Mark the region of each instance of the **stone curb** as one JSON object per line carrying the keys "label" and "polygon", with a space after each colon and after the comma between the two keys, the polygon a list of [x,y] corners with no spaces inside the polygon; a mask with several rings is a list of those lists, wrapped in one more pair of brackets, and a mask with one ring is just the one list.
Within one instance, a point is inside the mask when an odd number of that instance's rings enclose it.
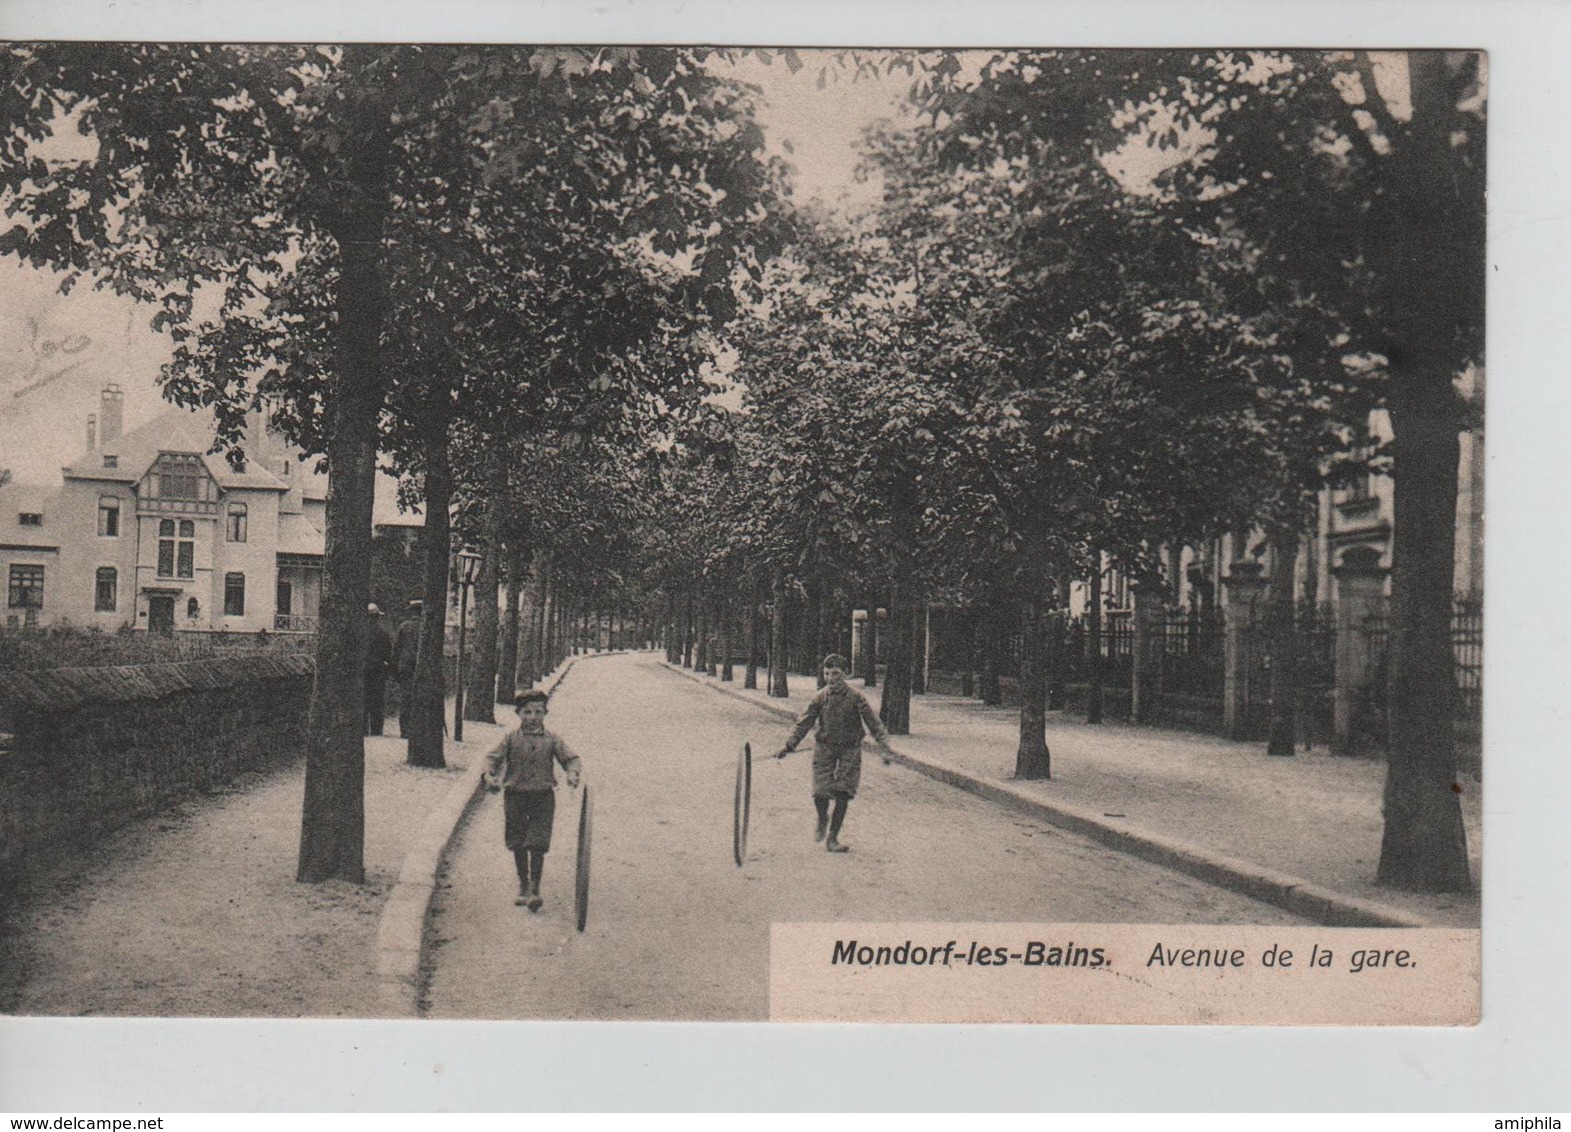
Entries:
{"label": "stone curb", "polygon": [[[424,953],[425,928],[441,864],[456,832],[481,793],[485,759],[476,759],[447,792],[438,806],[426,818],[402,864],[400,875],[379,918],[375,967],[381,1018],[419,1017],[420,971]],[[601,653],[570,656],[544,690],[552,695],[578,660]]]}
{"label": "stone curb", "polygon": [[[1066,803],[1046,800],[1000,781],[987,780],[945,764],[900,752],[892,747],[896,762],[926,776],[1004,806],[1016,812],[1094,840],[1125,853],[1223,887],[1326,926],[1425,927],[1429,922],[1403,910],[1343,894],[1276,870],[1175,839],[1110,824],[1099,815]],[[662,666],[691,680],[785,719],[796,720],[797,712],[759,701],[750,696],[663,660]]]}

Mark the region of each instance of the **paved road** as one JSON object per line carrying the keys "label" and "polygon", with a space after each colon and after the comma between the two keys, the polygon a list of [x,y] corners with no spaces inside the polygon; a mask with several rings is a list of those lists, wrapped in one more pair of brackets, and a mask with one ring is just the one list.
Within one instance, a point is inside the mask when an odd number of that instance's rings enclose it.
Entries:
{"label": "paved road", "polygon": [[516,888],[511,857],[502,844],[500,799],[487,795],[456,839],[435,908],[426,1008],[431,1017],[719,1020],[761,1020],[767,1016],[768,935],[771,921],[914,921],[1298,923],[1286,913],[1026,819],[870,755],[843,834],[852,852],[833,856],[813,841],[808,754],[755,763],[752,827],[747,863],[738,869],[731,858],[731,812],[736,752],[746,738],[760,754],[777,750],[787,730],[782,721],[662,668],[651,654],[582,659],[554,697],[548,723],[580,752],[595,796],[594,881],[588,930],[580,936],[572,924],[572,881],[578,795],[560,787],[554,845],[546,864],[545,908],[536,915],[511,904]]}

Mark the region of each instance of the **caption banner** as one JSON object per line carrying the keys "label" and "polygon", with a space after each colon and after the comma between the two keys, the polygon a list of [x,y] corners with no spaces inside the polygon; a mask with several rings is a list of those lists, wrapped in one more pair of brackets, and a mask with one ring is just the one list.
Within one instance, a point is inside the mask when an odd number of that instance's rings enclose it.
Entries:
{"label": "caption banner", "polygon": [[770,1017],[776,1021],[1354,1025],[1471,1025],[1478,1021],[1480,1000],[1480,932],[1476,929],[1407,929],[1190,925],[949,923],[775,923],[771,932]]}

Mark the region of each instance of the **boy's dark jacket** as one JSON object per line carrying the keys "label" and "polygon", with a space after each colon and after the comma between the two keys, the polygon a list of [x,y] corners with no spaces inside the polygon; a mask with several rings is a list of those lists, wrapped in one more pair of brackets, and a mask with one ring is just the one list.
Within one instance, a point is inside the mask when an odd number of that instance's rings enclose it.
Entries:
{"label": "boy's dark jacket", "polygon": [[559,737],[547,731],[533,733],[515,730],[507,736],[497,750],[487,756],[487,778],[490,783],[511,790],[552,790],[556,784],[554,763],[559,763],[568,773],[570,782],[576,782],[581,772],[581,761]]}
{"label": "boy's dark jacket", "polygon": [[846,748],[857,746],[863,739],[865,726],[878,742],[887,742],[887,730],[864,697],[847,683],[827,685],[814,696],[797,722],[785,746],[786,751],[794,750],[816,722],[815,740],[820,747]]}

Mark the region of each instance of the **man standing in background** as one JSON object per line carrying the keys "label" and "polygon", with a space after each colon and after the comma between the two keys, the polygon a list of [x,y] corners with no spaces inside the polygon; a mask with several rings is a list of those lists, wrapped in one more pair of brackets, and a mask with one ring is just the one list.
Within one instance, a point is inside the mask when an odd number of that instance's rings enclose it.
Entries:
{"label": "man standing in background", "polygon": [[409,729],[409,714],[413,699],[413,684],[421,632],[423,602],[417,599],[409,602],[406,619],[399,626],[393,645],[393,665],[400,687],[399,721],[400,737],[407,738]]}
{"label": "man standing in background", "polygon": [[386,686],[393,653],[393,640],[385,624],[381,610],[374,602],[368,606],[369,625],[364,666],[364,677],[366,708],[366,734],[380,736],[384,732]]}

